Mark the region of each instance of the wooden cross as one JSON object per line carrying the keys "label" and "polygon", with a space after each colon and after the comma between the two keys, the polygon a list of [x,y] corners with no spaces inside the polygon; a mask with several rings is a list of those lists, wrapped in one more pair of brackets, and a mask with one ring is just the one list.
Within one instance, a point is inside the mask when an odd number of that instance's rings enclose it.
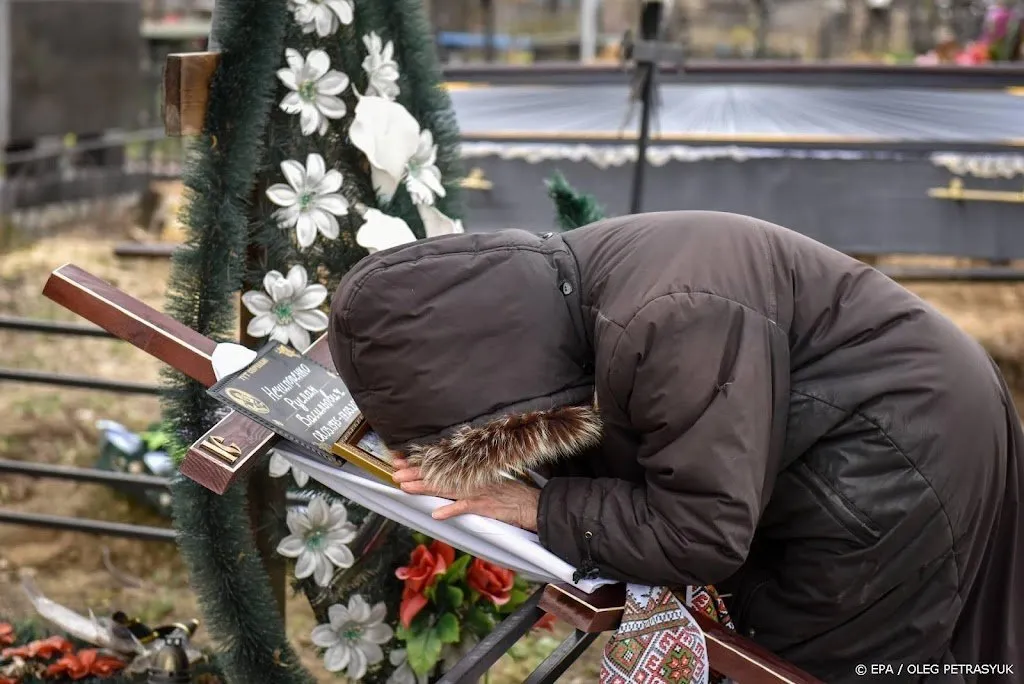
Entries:
{"label": "wooden cross", "polygon": [[164,121],[166,134],[173,137],[195,135],[201,133],[204,125],[208,101],[210,84],[220,61],[220,52],[173,53],[167,57],[164,75]]}
{"label": "wooden cross", "polygon": [[[52,272],[42,292],[48,298],[157,358],[206,386],[216,382],[211,358],[217,343],[74,265],[65,265]],[[278,440],[277,435],[240,414],[232,412],[201,437],[188,451],[180,473],[220,494],[260,461]],[[712,669],[742,684],[821,684],[817,680],[805,674],[743,637],[727,630],[706,616],[694,614],[705,634]],[[538,608],[555,615],[581,632],[591,634],[615,629],[623,615],[624,585],[606,586],[589,595],[567,585],[546,585]],[[305,352],[310,358],[329,367],[334,366],[327,345],[327,336],[323,335]]]}

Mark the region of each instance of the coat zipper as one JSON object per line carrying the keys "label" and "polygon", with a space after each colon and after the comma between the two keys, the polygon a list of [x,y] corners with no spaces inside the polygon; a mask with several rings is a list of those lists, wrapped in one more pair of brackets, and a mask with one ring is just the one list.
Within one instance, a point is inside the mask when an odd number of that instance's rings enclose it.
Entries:
{"label": "coat zipper", "polygon": [[730,615],[736,628],[743,631],[745,635],[752,638],[757,635],[754,628],[748,624],[753,603],[764,586],[768,583],[769,579],[765,578],[757,582],[749,591],[740,594],[741,600],[734,610],[730,610]]}
{"label": "coat zipper", "polygon": [[881,532],[875,524],[862,513],[851,506],[805,463],[799,462],[792,469],[794,476],[803,483],[824,508],[831,513],[837,522],[860,542],[866,545],[874,545],[881,536]]}
{"label": "coat zipper", "polygon": [[588,530],[584,532],[584,558],[581,567],[577,569],[572,578],[575,584],[585,579],[596,579],[598,576],[598,570],[596,565],[593,561],[591,553],[590,541],[594,536],[592,532]]}

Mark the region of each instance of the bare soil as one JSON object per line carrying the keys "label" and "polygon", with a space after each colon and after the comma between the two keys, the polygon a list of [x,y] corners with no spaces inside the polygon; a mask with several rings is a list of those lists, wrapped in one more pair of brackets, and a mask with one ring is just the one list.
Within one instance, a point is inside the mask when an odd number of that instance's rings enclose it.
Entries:
{"label": "bare soil", "polygon": [[[173,546],[0,524],[0,615],[12,618],[32,612],[20,591],[19,576],[33,574],[39,587],[53,599],[83,612],[91,609],[98,614],[121,609],[152,623],[200,616],[185,570]],[[106,417],[141,431],[160,416],[158,400],[83,390],[4,382],[0,386],[0,458],[82,466],[94,465],[99,441],[94,421]],[[71,321],[77,317],[40,296],[48,272],[64,263],[73,262],[154,306],[161,307],[170,264],[165,260],[115,258],[112,247],[131,231],[127,224],[116,230],[107,225],[102,236],[88,229],[65,233],[0,256],[0,315]],[[1024,285],[935,283],[910,286],[984,344],[1004,369],[1019,398],[1024,396]],[[105,340],[0,331],[0,367],[41,370],[137,382],[158,382],[159,363],[127,344]],[[103,487],[0,475],[0,509],[155,525],[168,523]],[[490,679],[496,684],[521,681],[532,667],[553,649],[564,630],[554,636],[536,635],[525,639],[497,665]],[[296,596],[288,603],[288,631],[307,664],[325,681],[332,679],[320,667],[308,637],[314,620],[305,599]],[[594,682],[600,651],[596,646],[561,681]],[[141,579],[142,588],[127,586],[118,574]],[[888,263],[907,263],[921,260],[889,259]]]}

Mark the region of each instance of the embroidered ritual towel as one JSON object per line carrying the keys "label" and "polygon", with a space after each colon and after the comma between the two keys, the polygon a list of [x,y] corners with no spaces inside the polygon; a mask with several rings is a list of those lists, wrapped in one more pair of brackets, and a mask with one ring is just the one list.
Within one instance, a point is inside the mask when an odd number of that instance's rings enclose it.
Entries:
{"label": "embroidered ritual towel", "polygon": [[600,677],[600,684],[725,684],[726,680],[711,673],[704,635],[690,611],[700,612],[732,630],[733,625],[723,602],[712,587],[688,587],[685,591],[675,592],[667,588],[629,584],[627,589],[625,610],[619,628],[605,647]]}

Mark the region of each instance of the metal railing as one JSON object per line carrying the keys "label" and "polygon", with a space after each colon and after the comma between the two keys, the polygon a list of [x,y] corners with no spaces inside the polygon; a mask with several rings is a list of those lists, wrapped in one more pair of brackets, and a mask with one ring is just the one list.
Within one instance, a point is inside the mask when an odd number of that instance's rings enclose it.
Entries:
{"label": "metal railing", "polygon": [[[0,367],[0,381],[9,381],[34,384],[44,384],[70,388],[98,390],[130,394],[159,395],[162,390],[158,385],[110,380],[77,375],[53,373],[39,370],[6,368]],[[0,330],[9,330],[17,332],[31,332],[72,336],[105,338],[112,339],[116,338],[100,328],[90,325],[0,316]]]}
{"label": "metal railing", "polygon": [[[0,510],[0,524],[10,524],[61,530],[150,541],[175,542],[175,534],[173,529],[71,517]],[[165,478],[108,471],[0,459],[0,473],[26,476],[41,479],[54,479],[84,482],[122,488],[152,489],[169,487],[170,481]],[[104,379],[20,369],[0,368],[0,381],[9,381],[53,385],[63,387],[138,394],[159,394],[161,390],[159,386],[112,381]],[[95,326],[90,325],[13,317],[0,317],[0,329],[18,332],[114,339],[114,336]]]}
{"label": "metal railing", "polygon": [[[172,482],[170,478],[141,474],[133,474],[89,468],[85,468],[0,459],[0,474],[23,476],[39,479],[51,479],[102,485],[119,489],[133,489],[144,490],[169,488]],[[174,530],[170,528],[53,515],[0,510],[0,524],[10,524],[133,539],[145,541],[174,542],[176,538]],[[299,494],[288,494],[288,504],[295,505],[305,503],[306,498]]]}
{"label": "metal railing", "polygon": [[154,128],[129,132],[110,132],[100,137],[67,143],[59,141],[27,150],[7,153],[0,160],[0,213],[16,216],[20,212],[74,203],[95,203],[119,196],[136,194],[144,190],[152,180],[180,178],[184,157],[184,148],[181,140],[166,137],[162,129]]}

